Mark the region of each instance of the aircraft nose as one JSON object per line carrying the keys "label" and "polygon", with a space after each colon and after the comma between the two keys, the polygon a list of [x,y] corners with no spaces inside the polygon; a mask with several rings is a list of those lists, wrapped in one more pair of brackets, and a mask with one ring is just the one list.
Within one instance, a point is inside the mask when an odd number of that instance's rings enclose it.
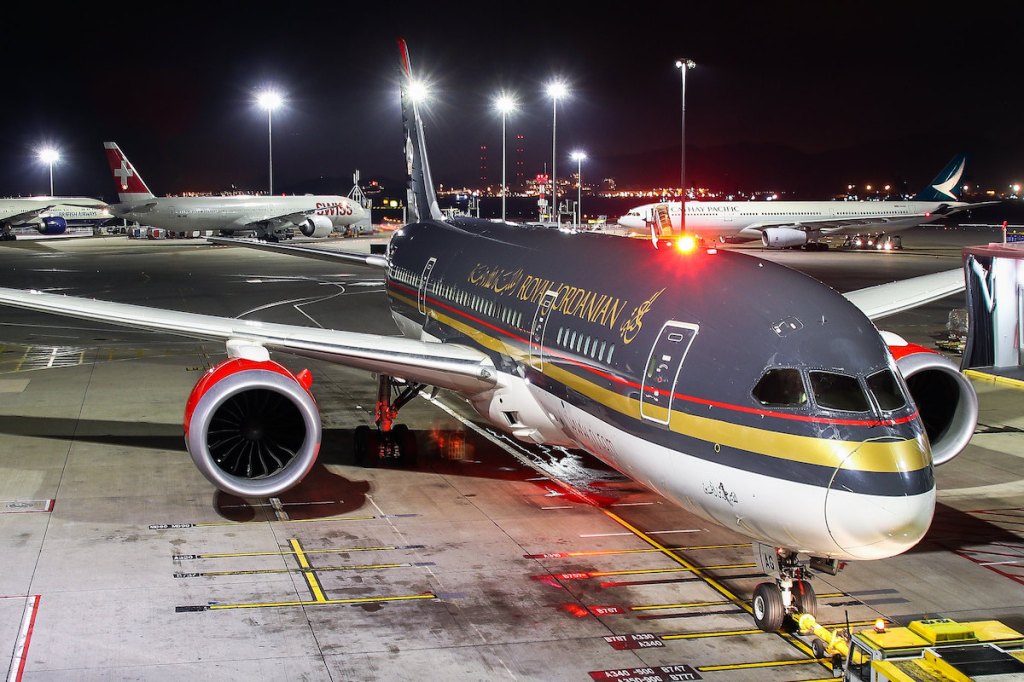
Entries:
{"label": "aircraft nose", "polygon": [[645,227],[644,222],[642,219],[636,216],[624,215],[617,220],[617,224],[623,227],[631,229],[642,229]]}
{"label": "aircraft nose", "polygon": [[881,559],[897,555],[910,549],[920,541],[929,529],[934,512],[936,496],[930,453],[926,441],[905,441],[900,444],[884,444],[893,446],[891,456],[886,458],[888,466],[877,466],[878,457],[871,456],[876,464],[868,469],[864,467],[867,457],[853,453],[836,469],[826,497],[825,514],[829,532],[836,544],[853,559],[864,560]]}

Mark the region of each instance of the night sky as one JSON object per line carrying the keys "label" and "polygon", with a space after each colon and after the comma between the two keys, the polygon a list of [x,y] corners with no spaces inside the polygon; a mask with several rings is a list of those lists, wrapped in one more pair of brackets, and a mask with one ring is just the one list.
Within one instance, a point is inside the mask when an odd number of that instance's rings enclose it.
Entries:
{"label": "night sky", "polygon": [[809,177],[834,183],[870,176],[905,179],[914,187],[925,184],[956,152],[970,152],[969,178],[997,188],[1024,177],[1024,104],[1020,45],[1024,29],[1019,3],[964,3],[947,15],[935,3],[416,3],[345,3],[264,6],[177,3],[164,9],[117,9],[113,6],[55,11],[37,3],[10,17],[3,43],[5,96],[0,196],[46,193],[48,172],[33,151],[48,141],[64,156],[54,169],[55,193],[115,197],[100,143],[117,141],[156,194],[267,186],[267,115],[253,104],[254,91],[271,84],[286,94],[288,105],[274,114],[274,173],[276,190],[348,192],[355,167],[368,177],[403,179],[395,37],[407,38],[414,69],[432,81],[432,99],[426,111],[427,139],[435,180],[443,184],[478,183],[480,144],[488,144],[490,182],[500,182],[500,118],[490,103],[502,87],[517,92],[521,110],[509,120],[509,135],[523,133],[527,174],[539,173],[551,157],[551,102],[543,94],[544,84],[557,74],[568,82],[572,93],[558,108],[559,176],[575,167],[567,157],[574,148],[586,149],[585,177],[614,176],[620,186],[679,183],[680,77],[673,61],[683,55],[699,63],[687,76],[687,176],[699,183],[800,183]]}

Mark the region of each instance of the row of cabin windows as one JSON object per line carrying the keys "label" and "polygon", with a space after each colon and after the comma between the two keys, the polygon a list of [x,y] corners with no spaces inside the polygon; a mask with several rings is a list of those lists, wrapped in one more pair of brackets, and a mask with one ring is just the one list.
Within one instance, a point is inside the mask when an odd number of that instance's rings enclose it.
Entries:
{"label": "row of cabin windows", "polygon": [[801,407],[807,404],[809,396],[807,388],[808,383],[815,403],[821,408],[852,412],[869,412],[873,403],[881,411],[899,410],[908,404],[908,398],[900,382],[891,369],[885,369],[861,379],[855,376],[819,370],[807,371],[806,382],[803,372],[795,368],[772,368],[765,372],[752,390],[752,395],[761,405],[777,407]]}
{"label": "row of cabin windows", "polygon": [[[523,313],[510,307],[481,296],[467,292],[456,287],[438,280],[428,282],[428,292],[436,297],[448,300],[458,305],[498,320],[509,326],[522,329],[522,323]],[[421,275],[405,268],[392,268],[392,278],[396,280],[418,288],[420,283]]]}
{"label": "row of cabin windows", "polygon": [[597,339],[576,330],[559,326],[556,338],[556,345],[581,355],[595,359],[600,362],[610,364],[615,350],[615,343],[608,344],[605,340]]}

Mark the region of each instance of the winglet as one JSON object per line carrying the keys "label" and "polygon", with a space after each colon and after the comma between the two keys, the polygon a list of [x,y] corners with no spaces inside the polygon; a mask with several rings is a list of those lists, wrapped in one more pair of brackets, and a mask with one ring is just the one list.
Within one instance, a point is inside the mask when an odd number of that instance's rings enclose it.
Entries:
{"label": "winglet", "polygon": [[966,154],[961,153],[954,157],[932,181],[913,198],[917,201],[959,201],[961,192],[961,180],[966,162]]}
{"label": "winglet", "polygon": [[414,83],[407,45],[403,39],[399,38],[398,43],[400,49],[402,74],[401,85],[401,96],[403,123],[405,134],[405,150],[407,166],[407,193],[408,219],[412,222],[419,222],[430,219],[445,220],[438,204],[428,162],[424,140],[423,127],[413,90]]}
{"label": "winglet", "polygon": [[154,198],[154,196],[130,162],[115,142],[104,142],[104,147],[109,166],[116,184],[119,198],[121,202],[130,203]]}

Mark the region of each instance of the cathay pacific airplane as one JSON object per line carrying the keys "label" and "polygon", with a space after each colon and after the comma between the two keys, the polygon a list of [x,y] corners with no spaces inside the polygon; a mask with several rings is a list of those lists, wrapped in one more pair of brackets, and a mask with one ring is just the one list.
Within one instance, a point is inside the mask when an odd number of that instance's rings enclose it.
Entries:
{"label": "cathay pacific airplane", "polygon": [[685,201],[685,221],[682,214],[682,201],[646,204],[631,209],[617,221],[619,225],[641,234],[650,234],[652,229],[661,234],[685,232],[725,243],[738,243],[761,240],[764,246],[771,248],[804,247],[809,250],[828,248],[821,238],[836,235],[863,235],[876,241],[882,236],[927,223],[948,215],[985,204],[971,204],[960,201],[960,183],[967,157],[962,154],[957,156],[923,189],[911,201],[767,201],[723,202]]}
{"label": "cathay pacific airplane", "polygon": [[[972,385],[949,359],[877,329],[873,320],[961,291],[965,275],[954,270],[841,295],[812,277],[751,255],[708,248],[685,251],[598,233],[577,234],[461,216],[445,219],[438,207],[417,103],[408,96],[413,77],[405,41],[400,41],[410,223],[394,233],[384,254],[340,253],[320,248],[304,255],[383,268],[391,313],[400,337],[215,317],[30,291],[0,289],[0,304],[224,343],[227,358],[204,374],[185,401],[185,443],[197,467],[215,487],[242,497],[275,496],[299,483],[317,461],[322,428],[309,370],[295,371],[270,357],[307,357],[368,370],[378,377],[375,423],[355,430],[354,459],[367,466],[410,463],[416,456],[414,437],[397,419],[401,408],[430,386],[464,398],[491,426],[525,442],[581,448],[701,518],[752,538],[757,564],[771,578],[757,586],[748,609],[761,629],[776,631],[788,615],[815,611],[814,571],[838,572],[846,561],[881,559],[899,554],[919,543],[931,524],[936,501],[935,468],[963,452],[974,432],[979,407]],[[296,247],[262,246],[287,252]]]}
{"label": "cathay pacific airplane", "polygon": [[155,197],[136,170],[115,142],[105,142],[104,146],[111,171],[117,185],[120,202],[110,207],[117,217],[172,231],[215,230],[224,234],[253,233],[260,239],[278,242],[288,229],[295,228],[307,237],[324,238],[338,228],[344,228],[369,219],[364,208],[351,199],[335,195],[260,196],[246,195],[211,197]]}
{"label": "cathay pacific airplane", "polygon": [[64,234],[69,226],[99,225],[113,218],[107,204],[101,200],[84,197],[57,197],[42,196],[23,198],[0,199],[0,241],[16,240],[15,228],[32,228],[44,235],[57,235]]}

